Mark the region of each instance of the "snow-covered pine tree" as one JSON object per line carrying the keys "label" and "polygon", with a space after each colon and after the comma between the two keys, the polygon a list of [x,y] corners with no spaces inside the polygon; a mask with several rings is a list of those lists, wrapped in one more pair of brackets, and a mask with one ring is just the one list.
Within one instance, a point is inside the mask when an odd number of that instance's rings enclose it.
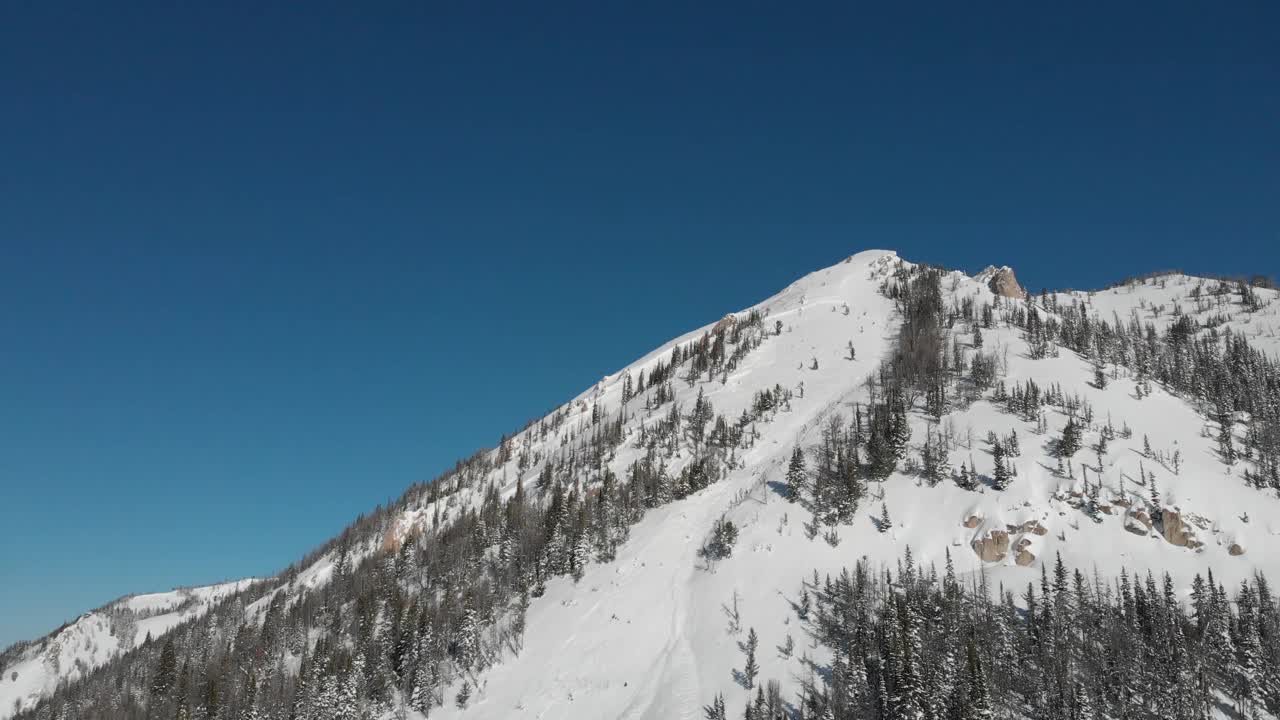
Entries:
{"label": "snow-covered pine tree", "polygon": [[455,697],[455,704],[460,709],[465,709],[470,701],[472,690],[470,682],[465,679]]}
{"label": "snow-covered pine tree", "polygon": [[808,483],[803,450],[797,445],[791,455],[786,476],[786,480],[788,495],[788,501],[793,503],[804,496]]}
{"label": "snow-covered pine tree", "polygon": [[1059,458],[1069,459],[1081,448],[1081,428],[1074,416],[1069,418],[1063,429],[1061,438],[1057,441],[1057,453]]}
{"label": "snow-covered pine tree", "polygon": [[727,720],[726,707],[723,694],[717,693],[711,704],[707,705],[703,707],[705,720]]}
{"label": "snow-covered pine tree", "polygon": [[748,635],[743,647],[743,651],[745,656],[742,674],[745,686],[749,689],[754,686],[759,672],[759,668],[756,658],[756,653],[758,645],[758,636],[753,626],[748,630]]}
{"label": "snow-covered pine tree", "polygon": [[1003,444],[997,439],[992,448],[992,453],[994,465],[992,488],[1003,491],[1009,487],[1012,477],[1005,457],[1006,453]]}

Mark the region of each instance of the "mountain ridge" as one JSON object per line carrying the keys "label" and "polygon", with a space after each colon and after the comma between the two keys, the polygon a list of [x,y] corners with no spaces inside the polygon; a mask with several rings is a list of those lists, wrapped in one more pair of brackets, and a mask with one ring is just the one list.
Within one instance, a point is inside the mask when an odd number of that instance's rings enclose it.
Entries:
{"label": "mountain ridge", "polygon": [[[867,251],[805,276],[766,300],[665,343],[427,486],[417,486],[366,530],[344,533],[237,612],[241,623],[255,624],[332,591],[332,578],[346,578],[363,563],[391,564],[402,588],[433,581],[400,569],[400,556],[464,521],[491,555],[517,552],[490,543],[489,510],[529,493],[556,508],[556,493],[605,493],[608,472],[624,478],[651,455],[661,461],[672,499],[652,504],[626,529],[606,522],[603,554],[591,561],[551,530],[540,563],[564,554],[567,573],[527,580],[536,598],[520,611],[522,631],[516,634],[507,609],[491,619],[505,639],[466,660],[448,682],[437,680],[439,701],[468,690],[468,702],[435,707],[431,715],[569,717],[594,712],[637,718],[683,716],[718,693],[743,701],[728,672],[741,651],[721,629],[720,607],[733,599],[753,618],[790,617],[788,591],[806,574],[796,561],[833,571],[858,556],[889,564],[909,548],[920,563],[955,563],[959,574],[1018,584],[1029,566],[1042,568],[1052,553],[1087,561],[1108,576],[1131,566],[1171,570],[1184,590],[1209,559],[1231,583],[1274,562],[1256,549],[1280,529],[1274,498],[1237,486],[1239,478],[1216,468],[1215,443],[1200,408],[1103,358],[1092,361],[1045,338],[1037,322],[1074,320],[1072,307],[1172,328],[1193,314],[1206,322],[1196,333],[1236,332],[1275,354],[1274,291],[1254,291],[1179,275],[1095,292],[1053,293],[1041,315],[1036,302],[997,296],[986,278],[938,270],[939,306],[949,308],[942,358],[954,352],[963,366],[987,355],[999,382],[975,392],[964,378],[935,420],[913,405],[907,420],[912,449],[936,441],[980,479],[975,490],[955,486],[950,478],[932,487],[906,464],[866,484],[859,508],[830,522],[806,521],[804,504],[791,503],[785,481],[794,447],[820,448],[832,422],[875,405],[878,385],[866,381],[902,355],[904,293],[921,268],[888,251]],[[1044,412],[1058,403],[1099,409],[1085,435],[1113,435],[1091,481],[1083,451],[1079,468],[1053,468],[1051,443],[1076,413]],[[1008,458],[1011,486],[998,490],[999,464],[982,441],[983,431],[1001,436],[1022,428],[1028,455]],[[999,396],[1026,387],[1056,394],[1035,419],[1012,417]],[[717,560],[706,555],[711,527],[726,518],[738,529],[738,551]],[[1149,494],[1148,471],[1160,473],[1163,494],[1138,513],[1134,486]],[[794,676],[793,657],[760,659],[764,676]],[[1224,480],[1207,490],[1170,468],[1175,448],[1188,472]],[[528,646],[588,660],[547,669]],[[1140,426],[1124,437],[1129,420],[1161,429],[1154,448],[1142,448]],[[706,432],[699,406],[738,422]],[[278,673],[299,672],[306,653],[282,652]],[[765,646],[783,646],[791,634],[760,624]],[[627,654],[606,654],[602,645],[623,641]],[[625,626],[665,628],[663,633],[636,633]],[[1253,508],[1259,517],[1238,519],[1240,507]],[[712,478],[693,477],[706,462]],[[1102,424],[1101,411],[1121,416]],[[1237,311],[1232,293],[1250,310]]]}

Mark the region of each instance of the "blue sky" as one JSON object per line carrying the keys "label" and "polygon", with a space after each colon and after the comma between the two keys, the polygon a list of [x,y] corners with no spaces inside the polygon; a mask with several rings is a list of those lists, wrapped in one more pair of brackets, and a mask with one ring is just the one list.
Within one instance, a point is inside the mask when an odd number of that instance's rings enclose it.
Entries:
{"label": "blue sky", "polygon": [[1198,273],[1276,273],[1280,252],[1280,60],[1277,5],[1248,2],[1036,8],[1002,2],[960,14],[916,4],[905,15],[834,5],[553,3],[543,4],[416,3],[378,8],[174,3],[139,6],[25,4],[0,11],[0,646],[42,632],[118,595],[274,572],[415,481],[428,478],[670,337],[772,294],[800,275],[872,246],[897,249],[908,258],[976,270],[990,263],[1013,265],[1029,287],[1098,286],[1130,274],[1174,266]]}

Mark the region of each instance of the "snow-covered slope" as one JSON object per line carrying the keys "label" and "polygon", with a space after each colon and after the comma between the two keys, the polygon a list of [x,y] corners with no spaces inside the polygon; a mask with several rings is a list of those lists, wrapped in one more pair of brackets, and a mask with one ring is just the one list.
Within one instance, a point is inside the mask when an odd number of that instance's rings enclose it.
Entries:
{"label": "snow-covered slope", "polygon": [[[1112,442],[1102,458],[1103,501],[1109,512],[1096,524],[1078,508],[1082,484],[1057,475],[1048,447],[1067,419],[1051,412],[1044,433],[985,398],[949,413],[941,423],[952,439],[951,464],[971,463],[986,477],[994,470],[984,438],[1016,430],[1023,442],[1012,488],[971,492],[947,482],[931,488],[901,469],[876,489],[893,518],[890,532],[877,531],[880,501],[865,502],[853,524],[837,527],[838,545],[805,537],[806,510],[786,501],[780,487],[792,448],[818,444],[822,422],[834,414],[848,418],[855,402],[867,402],[866,381],[890,347],[901,323],[893,303],[880,292],[881,283],[902,260],[889,251],[869,251],[807,276],[753,309],[766,313],[765,326],[782,323],[782,332],[751,353],[723,382],[674,383],[678,404],[688,409],[700,390],[726,418],[737,417],[758,391],[778,385],[794,391],[789,409],[756,426],[761,436],[728,477],[689,497],[647,513],[613,562],[590,565],[579,583],[559,577],[530,608],[524,650],[489,669],[465,711],[448,703],[431,716],[481,718],[685,718],[718,693],[739,708],[750,695],[730,674],[741,663],[740,636],[726,632],[726,609],[736,601],[742,624],[759,632],[761,676],[790,681],[806,673],[798,653],[787,658],[772,649],[805,636],[790,620],[799,584],[814,571],[836,571],[863,556],[892,566],[909,546],[919,564],[940,566],[948,550],[958,570],[1017,588],[1037,579],[1045,557],[1113,576],[1121,570],[1171,572],[1184,593],[1195,573],[1210,570],[1229,587],[1258,570],[1276,574],[1280,557],[1266,550],[1280,529],[1280,499],[1245,486],[1216,456],[1214,440],[1202,433],[1208,422],[1187,402],[1157,388],[1139,400],[1124,368],[1105,389],[1094,388],[1091,362],[1068,351],[1032,360],[1019,330],[1000,324],[984,333],[984,348],[1000,357],[1004,382],[1011,387],[1029,380],[1081,396],[1094,407],[1095,423],[1131,428],[1133,435]],[[1107,321],[1137,313],[1145,321],[1169,316],[1171,306],[1202,281],[1181,276],[1099,292],[1062,294],[1061,299],[1087,301]],[[1198,548],[1178,547],[1126,515],[1121,502],[1140,507],[1150,489],[1139,484],[1140,469],[1158,474],[1164,505],[1184,518]],[[625,376],[649,369],[675,346],[701,336],[710,326],[677,339],[602,381],[570,403],[570,423],[590,418],[592,404],[618,408]],[[733,556],[710,567],[697,553],[716,518],[729,516],[742,530]],[[1228,305],[1216,308],[1252,337],[1275,338],[1275,302],[1252,314]],[[952,272],[942,282],[949,306],[971,296],[980,303],[996,301],[984,278]],[[974,543],[1006,533],[1008,547],[997,562],[982,562]],[[1144,454],[1144,434],[1163,457],[1180,452],[1178,473]],[[625,443],[610,465],[618,475],[643,452]],[[912,445],[918,447],[933,424],[919,413],[912,415]],[[520,473],[513,462],[493,473],[506,479],[509,493]],[[637,411],[627,425],[630,433],[655,419]],[[531,433],[512,442],[534,442]],[[1086,432],[1086,448],[1098,437]]]}
{"label": "snow-covered slope", "polygon": [[17,708],[26,707],[53,690],[60,682],[73,682],[118,655],[145,641],[147,637],[159,638],[180,623],[202,616],[214,605],[251,584],[255,580],[248,579],[202,587],[182,588],[167,592],[127,596],[82,616],[55,632],[28,645],[0,674],[0,718],[8,717]]}
{"label": "snow-covered slope", "polygon": [[[724,476],[686,497],[646,510],[612,560],[587,564],[579,580],[557,573],[529,606],[521,648],[493,640],[465,710],[451,702],[463,682],[461,673],[449,674],[432,718],[625,718],[636,720],[697,717],[701,705],[722,693],[731,708],[742,707],[750,691],[734,680],[743,634],[727,632],[729,609],[759,634],[760,677],[780,680],[788,694],[822,656],[796,620],[794,604],[803,579],[849,567],[860,559],[892,567],[909,548],[917,564],[942,566],[948,553],[957,571],[971,579],[986,576],[990,588],[1022,588],[1056,558],[1109,579],[1121,572],[1169,571],[1184,597],[1194,575],[1208,571],[1229,588],[1258,571],[1280,576],[1280,557],[1268,551],[1280,529],[1280,498],[1244,483],[1245,463],[1225,464],[1218,453],[1217,429],[1198,406],[1155,383],[1138,383],[1127,366],[1103,364],[1107,382],[1098,383],[1096,361],[1061,347],[1033,353],[1023,330],[997,317],[975,336],[976,316],[949,324],[945,349],[970,363],[980,353],[993,359],[1001,385],[1011,391],[1030,382],[1090,409],[1075,461],[1060,470],[1051,450],[1068,420],[1059,403],[1046,405],[1032,420],[1011,411],[993,389],[953,398],[940,421],[913,407],[907,457],[885,481],[874,481],[852,520],[811,533],[812,514],[805,504],[789,502],[783,482],[794,448],[814,449],[831,421],[847,427],[856,407],[866,408],[873,392],[867,382],[895,349],[904,319],[884,285],[909,264],[892,252],[875,249],[806,276],[765,301],[670,341],[488,450],[477,474],[459,469],[407,497],[384,522],[343,537],[245,609],[259,623],[278,597],[297,604],[364,559],[430,534],[483,505],[486,494],[549,493],[540,474],[578,463],[597,427],[616,422],[622,437],[590,472],[566,472],[566,483],[592,493],[606,469],[620,479],[651,450],[641,441],[675,408],[687,416],[701,398],[730,422],[745,416],[745,440],[725,445]],[[1258,288],[1254,306],[1243,305],[1216,281],[1171,274],[1098,292],[1063,292],[1044,298],[998,297],[990,281],[1007,267],[977,274],[944,273],[941,284],[945,308],[994,306],[998,313],[1025,311],[1031,302],[1043,319],[1062,317],[1077,303],[1093,318],[1124,326],[1133,321],[1162,331],[1181,316],[1194,315],[1204,334],[1229,331],[1271,356],[1280,350],[1277,292]],[[682,348],[724,329],[754,323],[752,346],[717,374],[689,373],[688,363],[661,385],[631,393]],[[64,656],[60,673],[39,670],[55,641],[63,645],[117,647],[104,638],[107,616],[90,615],[23,656],[20,694],[8,679],[0,685],[0,703],[42,692],[79,656]],[[969,466],[985,479],[974,491],[947,479],[931,487],[911,465],[927,438],[940,438],[952,467]],[[699,553],[717,520],[729,518],[740,530],[731,556],[713,563]],[[1008,459],[1015,477],[1009,487],[997,491],[990,433],[1002,438],[1016,431],[1021,451]],[[665,473],[674,478],[696,458],[696,447],[682,438],[663,452]],[[296,673],[301,654],[286,649],[280,666]],[[1092,449],[1105,430],[1110,439],[1100,454]],[[802,652],[774,652],[793,643],[805,645]],[[884,510],[892,518],[887,529],[878,524]]]}
{"label": "snow-covered slope", "polygon": [[[1215,324],[1219,330],[1230,330],[1274,356],[1280,353],[1280,303],[1270,303],[1251,311],[1240,308],[1236,292],[1237,284],[1172,272],[1126,282],[1101,291],[1077,291],[1052,293],[1052,298],[1060,304],[1083,303],[1093,315],[1114,324],[1116,318],[1126,323],[1133,319],[1164,329],[1182,315],[1186,315],[1203,324]],[[1278,294],[1275,290],[1256,289],[1261,301],[1274,300]]]}

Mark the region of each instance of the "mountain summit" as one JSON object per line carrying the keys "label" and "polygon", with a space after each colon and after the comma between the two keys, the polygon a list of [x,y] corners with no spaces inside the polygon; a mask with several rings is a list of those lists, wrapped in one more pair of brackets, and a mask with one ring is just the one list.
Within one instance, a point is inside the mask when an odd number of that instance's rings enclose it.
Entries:
{"label": "mountain summit", "polygon": [[273,579],[236,587],[225,599],[65,684],[19,685],[6,665],[0,700],[22,717],[449,718],[607,718],[746,717],[991,717],[1196,717],[1276,710],[1280,692],[1280,623],[1265,577],[1280,564],[1267,545],[1280,527],[1280,375],[1276,291],[1237,282],[1172,274],[1122,283],[1105,290],[1027,296],[1008,267],[972,275],[923,266],[876,249],[805,276],[767,300],[668,342],[430,483],[416,486]]}

